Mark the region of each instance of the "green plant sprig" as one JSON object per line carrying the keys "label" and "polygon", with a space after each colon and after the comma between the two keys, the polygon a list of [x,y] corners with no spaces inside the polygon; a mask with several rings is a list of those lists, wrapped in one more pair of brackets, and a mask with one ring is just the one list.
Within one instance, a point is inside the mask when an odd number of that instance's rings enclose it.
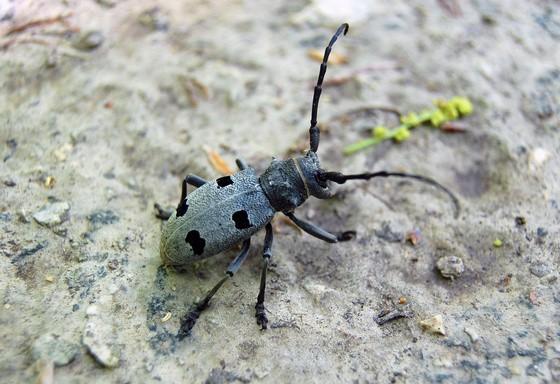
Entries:
{"label": "green plant sprig", "polygon": [[382,125],[377,126],[372,129],[372,137],[362,140],[350,145],[346,146],[343,151],[345,155],[350,155],[386,140],[392,140],[399,142],[406,140],[410,137],[410,130],[420,125],[429,124],[438,129],[443,123],[454,120],[472,113],[473,109],[471,101],[468,98],[456,96],[448,101],[442,100],[435,100],[434,104],[437,108],[430,110],[424,110],[418,113],[412,112],[400,118],[401,124],[395,128],[390,129]]}

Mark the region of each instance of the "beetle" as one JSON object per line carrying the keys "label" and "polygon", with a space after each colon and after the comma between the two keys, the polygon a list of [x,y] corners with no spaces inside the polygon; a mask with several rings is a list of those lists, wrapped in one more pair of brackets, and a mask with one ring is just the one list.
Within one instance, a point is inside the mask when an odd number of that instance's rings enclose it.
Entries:
{"label": "beetle", "polygon": [[[232,175],[221,177],[214,181],[207,181],[195,175],[187,175],[182,182],[182,191],[179,203],[174,212],[166,212],[156,203],[157,216],[168,221],[163,226],[160,245],[160,255],[164,265],[187,266],[198,260],[210,257],[242,243],[241,251],[229,265],[224,276],[205,296],[201,301],[194,303],[188,313],[184,316],[177,336],[181,339],[189,335],[202,311],[207,308],[211,299],[227,280],[235,274],[246,259],[250,245],[251,236],[264,227],[265,233],[263,252],[263,263],[260,281],[260,287],[255,308],[256,323],[265,330],[268,322],[264,304],[267,270],[272,254],[273,233],[271,221],[277,212],[283,213],[297,226],[310,235],[330,243],[335,243],[352,239],[356,232],[348,231],[334,234],[314,224],[300,219],[294,215],[294,210],[312,196],[319,199],[327,199],[334,196],[329,183],[342,184],[349,180],[367,180],[377,177],[391,177],[412,178],[429,184],[441,190],[451,197],[458,213],[459,205],[458,200],[452,192],[434,180],[420,175],[384,171],[346,175],[339,172],[331,172],[322,170],[317,152],[319,146],[320,132],[317,122],[318,107],[328,60],[332,47],[339,37],[347,33],[349,26],[345,22],[336,31],[325,50],[313,96],[309,133],[310,147],[304,156],[284,160],[274,159],[261,175],[241,160],[235,160],[240,171]],[[194,191],[187,193],[188,185],[196,187]]]}

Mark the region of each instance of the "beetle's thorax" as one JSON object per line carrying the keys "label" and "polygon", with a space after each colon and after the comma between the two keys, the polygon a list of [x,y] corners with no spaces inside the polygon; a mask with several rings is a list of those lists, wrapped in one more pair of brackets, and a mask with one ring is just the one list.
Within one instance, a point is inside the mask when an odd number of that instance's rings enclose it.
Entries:
{"label": "beetle's thorax", "polygon": [[301,205],[310,196],[314,196],[321,199],[329,198],[331,195],[328,186],[320,184],[315,176],[321,171],[318,157],[315,153],[310,151],[305,156],[286,160],[280,160],[274,159],[270,165],[259,178],[260,183],[273,208],[277,211],[286,212],[291,211]]}

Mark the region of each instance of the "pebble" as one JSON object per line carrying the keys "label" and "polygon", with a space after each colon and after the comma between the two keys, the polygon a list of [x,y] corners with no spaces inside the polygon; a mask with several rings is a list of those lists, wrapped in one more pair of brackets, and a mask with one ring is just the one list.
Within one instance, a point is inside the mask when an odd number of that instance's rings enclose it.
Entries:
{"label": "pebble", "polygon": [[52,50],[45,56],[45,60],[44,64],[46,68],[54,68],[58,65],[59,57],[56,51],[57,50]]}
{"label": "pebble", "polygon": [[516,218],[515,216],[515,221],[516,225],[521,226],[527,225],[526,224],[527,222],[525,217],[521,216],[517,216]]}
{"label": "pebble", "polygon": [[91,305],[87,307],[86,311],[86,315],[89,317],[93,317],[99,315],[99,310],[97,306],[95,305]]}
{"label": "pebble", "polygon": [[551,376],[555,383],[560,381],[560,358],[556,356],[556,358],[551,359],[548,364],[548,366]]}
{"label": "pebble", "polygon": [[22,208],[17,211],[17,213],[18,221],[22,223],[29,223],[30,221],[29,216],[26,210]]}
{"label": "pebble", "polygon": [[7,2],[0,2],[0,22],[5,21],[11,20],[14,17],[16,4],[14,3],[16,2],[5,1]]}
{"label": "pebble", "polygon": [[472,343],[476,343],[480,338],[479,334],[477,332],[474,328],[469,327],[465,327],[464,330],[464,331],[470,338]]}
{"label": "pebble", "polygon": [[543,166],[552,156],[551,152],[543,148],[536,148],[529,152],[528,161],[530,170],[534,171],[539,168]]}
{"label": "pebble", "polygon": [[414,246],[418,245],[421,241],[422,239],[422,235],[420,229],[416,228],[415,228],[410,231],[406,233],[405,238],[406,241],[410,242],[410,244]]}
{"label": "pebble", "polygon": [[41,336],[33,343],[31,351],[34,360],[51,361],[58,367],[64,366],[72,362],[79,352],[79,345],[66,341],[55,334],[49,333]]}
{"label": "pebble", "polygon": [[420,321],[420,325],[426,330],[430,332],[435,334],[446,335],[446,332],[443,325],[443,317],[440,313],[424,320]]}
{"label": "pebble", "polygon": [[13,187],[17,185],[15,181],[11,179],[8,179],[4,180],[3,184],[8,187]]}
{"label": "pebble", "polygon": [[552,271],[549,265],[543,262],[538,261],[533,263],[532,263],[530,267],[530,272],[534,275],[540,278],[545,276],[552,272]]}
{"label": "pebble", "polygon": [[53,154],[59,162],[64,162],[72,151],[74,147],[74,145],[70,143],[66,143],[52,152],[54,153]]}
{"label": "pebble", "polygon": [[99,31],[90,31],[85,33],[78,37],[74,44],[74,47],[80,50],[87,51],[93,50],[97,48],[103,44],[104,38],[103,34]]}
{"label": "pebble", "polygon": [[70,207],[67,202],[55,202],[45,206],[41,208],[41,210],[35,213],[33,217],[39,224],[50,227],[60,224],[68,219]]}
{"label": "pebble", "polygon": [[161,10],[161,9],[157,6],[144,11],[138,17],[139,22],[144,26],[149,28],[155,31],[166,31],[169,26],[169,22],[165,14]]}
{"label": "pebble", "polygon": [[519,376],[522,374],[522,370],[520,366],[516,364],[510,364],[510,366],[508,368],[512,375]]}
{"label": "pebble", "polygon": [[40,360],[36,366],[38,373],[37,378],[35,382],[39,384],[54,384],[54,363],[51,361]]}
{"label": "pebble", "polygon": [[51,189],[55,186],[56,182],[56,179],[52,176],[47,176],[44,182],[44,186],[49,189]]}
{"label": "pebble", "polygon": [[85,327],[83,338],[83,343],[89,352],[95,359],[98,363],[104,367],[111,368],[119,367],[119,357],[105,340],[107,339],[107,335],[100,322],[89,321]]}
{"label": "pebble", "polygon": [[537,236],[538,237],[542,238],[547,236],[549,231],[542,227],[538,227],[536,232]]}
{"label": "pebble", "polygon": [[444,256],[438,260],[436,265],[438,269],[442,276],[449,279],[453,279],[459,277],[464,271],[464,265],[462,259],[456,256]]}
{"label": "pebble", "polygon": [[394,231],[393,230],[388,222],[383,222],[381,225],[381,229],[377,230],[374,231],[376,236],[388,242],[401,242],[405,238],[404,237],[403,233]]}

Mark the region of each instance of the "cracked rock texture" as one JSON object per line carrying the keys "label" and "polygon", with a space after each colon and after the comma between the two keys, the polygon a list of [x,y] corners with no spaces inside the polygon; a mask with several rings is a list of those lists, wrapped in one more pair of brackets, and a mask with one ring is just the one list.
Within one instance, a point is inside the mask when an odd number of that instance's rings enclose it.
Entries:
{"label": "cracked rock texture", "polygon": [[[40,367],[54,367],[55,383],[178,383],[279,382],[432,383],[558,382],[560,378],[560,294],[558,276],[560,253],[560,9],[558,1],[450,1],[209,1],[6,1],[0,5],[0,230],[0,382],[25,383],[50,375]],[[348,62],[329,66],[318,116],[323,131],[319,154],[325,169],[355,172],[380,169],[419,173],[436,179],[458,194],[463,210],[456,220],[449,198],[430,187],[410,181],[388,179],[345,183],[330,201],[309,200],[298,214],[332,231],[357,230],[356,240],[329,245],[277,220],[266,300],[269,329],[261,332],[253,318],[261,265],[262,232],[255,236],[247,262],[210,303],[187,339],[176,339],[181,317],[221,276],[236,250],[228,251],[179,272],[161,266],[159,255],[160,222],[154,215],[153,204],[176,206],[181,182],[188,172],[211,180],[220,176],[207,159],[204,144],[219,152],[230,165],[240,156],[261,172],[273,156],[285,157],[306,147],[312,89],[320,64],[308,56],[311,49],[323,50],[338,24],[348,20],[351,31],[333,49]],[[472,100],[475,114],[462,121],[468,132],[449,134],[423,126],[414,130],[410,139],[400,144],[387,143],[344,158],[341,147],[366,137],[376,124],[396,125],[395,115],[372,107],[389,105],[405,113],[430,107],[433,99],[464,95]],[[442,278],[436,262],[450,255],[462,260],[463,270],[451,279]],[[420,321],[438,316],[446,335],[423,328]],[[413,229],[422,236],[415,247],[404,236]],[[391,321],[376,323],[385,314],[400,314]]]}

